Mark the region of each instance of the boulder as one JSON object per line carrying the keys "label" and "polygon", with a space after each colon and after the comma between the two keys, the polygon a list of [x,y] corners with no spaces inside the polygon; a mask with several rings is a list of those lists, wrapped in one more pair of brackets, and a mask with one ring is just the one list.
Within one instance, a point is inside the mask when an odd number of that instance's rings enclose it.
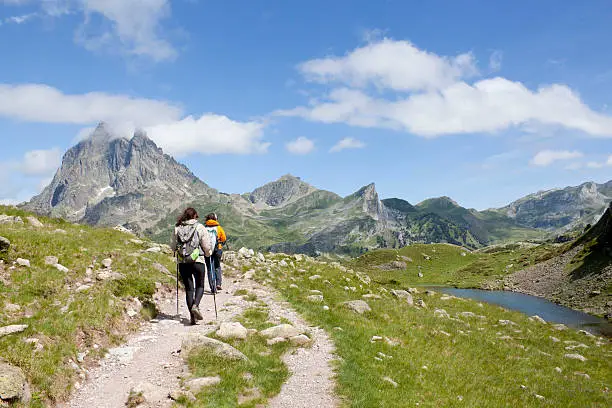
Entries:
{"label": "boulder", "polygon": [[587,359],[583,356],[579,354],[565,354],[564,357],[569,359],[578,360],[582,362],[586,361]]}
{"label": "boulder", "polygon": [[248,359],[244,354],[230,345],[221,341],[207,337],[204,333],[193,332],[185,336],[182,342],[182,354],[184,358],[188,357],[189,353],[195,349],[203,349],[216,355],[221,358],[232,361],[247,361]]}
{"label": "boulder", "polygon": [[25,331],[28,327],[28,325],[10,325],[8,326],[0,327],[0,338],[7,335],[18,333]]}
{"label": "boulder", "polygon": [[261,253],[258,252],[256,258],[257,261],[263,263],[267,262],[266,261],[265,256]]}
{"label": "boulder", "polygon": [[115,280],[120,280],[126,278],[123,274],[111,271],[112,270],[104,270],[106,271],[101,271],[97,273],[96,278],[98,281]]}
{"label": "boulder", "polygon": [[260,332],[260,335],[266,338],[271,339],[279,337],[286,338],[290,338],[298,335],[303,333],[301,330],[289,324],[281,324],[264,330]]}
{"label": "boulder", "polygon": [[62,265],[58,263],[54,265],[56,269],[60,271],[61,272],[65,273],[69,272],[69,269]]}
{"label": "boulder", "polygon": [[351,300],[353,301],[348,301],[343,303],[343,305],[347,307],[350,310],[356,313],[361,314],[371,311],[371,309],[368,303],[362,300]]}
{"label": "boulder", "polygon": [[537,315],[533,315],[535,316],[532,316],[528,319],[531,321],[537,322],[542,324],[546,324],[546,321],[544,319]]}
{"label": "boulder", "polygon": [[20,368],[11,365],[0,359],[0,406],[3,406],[2,402],[17,402],[25,399],[26,395],[26,389],[27,387],[26,378],[23,372]]}
{"label": "boulder", "polygon": [[414,303],[412,295],[407,291],[405,290],[391,290],[392,295],[399,299],[405,299],[406,301],[409,305],[413,305]]}
{"label": "boulder", "polygon": [[219,330],[217,330],[216,335],[221,338],[225,340],[230,339],[238,339],[245,340],[248,335],[248,331],[241,323],[237,322],[223,322],[220,326]]}
{"label": "boulder", "polygon": [[106,258],[101,261],[102,266],[105,268],[110,268],[112,266],[112,262],[113,262],[111,258]]}
{"label": "boulder", "polygon": [[307,336],[303,334],[299,334],[301,335],[294,336],[288,339],[293,346],[303,346],[309,343],[310,343],[311,339]]}
{"label": "boulder", "polygon": [[17,304],[7,303],[6,305],[5,303],[4,310],[8,313],[15,313],[20,311],[21,310],[21,306]]}
{"label": "boulder", "polygon": [[238,252],[238,256],[242,258],[248,259],[251,258],[251,255],[248,249],[244,247],[241,247]]}
{"label": "boulder", "polygon": [[323,295],[309,295],[307,298],[308,301],[312,303],[321,303],[325,300],[324,299]]}
{"label": "boulder", "polygon": [[30,268],[30,261],[26,259],[18,258],[17,257],[16,262],[19,266],[26,267]]}
{"label": "boulder", "polygon": [[201,389],[206,388],[217,385],[221,383],[221,376],[216,376],[214,377],[207,377],[197,378],[187,381],[185,385],[192,392],[197,394]]}
{"label": "boulder", "polygon": [[450,318],[449,314],[443,309],[435,309],[434,311],[434,315],[435,317],[446,318]]}
{"label": "boulder", "polygon": [[10,248],[11,244],[9,240],[8,239],[1,236],[0,237],[0,253],[3,252],[8,252],[8,251]]}
{"label": "boulder", "polygon": [[0,214],[0,224],[13,224],[17,223],[18,224],[22,224],[24,223],[20,216],[10,216],[2,214]]}
{"label": "boulder", "polygon": [[32,216],[28,216],[26,219],[30,225],[36,228],[40,228],[44,227],[44,224],[37,219],[37,218]]}
{"label": "boulder", "polygon": [[57,264],[58,264],[59,261],[57,257],[53,256],[46,256],[44,260],[46,266],[47,265],[53,266]]}

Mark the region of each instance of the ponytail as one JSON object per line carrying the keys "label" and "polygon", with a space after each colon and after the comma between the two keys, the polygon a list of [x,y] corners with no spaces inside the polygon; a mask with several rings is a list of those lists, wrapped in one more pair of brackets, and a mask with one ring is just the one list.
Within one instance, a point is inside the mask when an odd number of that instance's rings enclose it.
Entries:
{"label": "ponytail", "polygon": [[198,218],[198,214],[196,210],[194,208],[190,207],[186,209],[185,209],[183,213],[178,217],[177,221],[176,226],[179,226],[185,222],[193,219],[197,219]]}

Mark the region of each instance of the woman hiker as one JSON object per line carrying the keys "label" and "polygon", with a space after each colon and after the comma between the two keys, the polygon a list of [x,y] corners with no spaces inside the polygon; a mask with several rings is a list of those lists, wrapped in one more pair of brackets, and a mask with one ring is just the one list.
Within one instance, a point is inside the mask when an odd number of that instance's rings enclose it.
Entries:
{"label": "woman hiker", "polygon": [[223,251],[223,247],[227,240],[225,232],[220,225],[216,213],[211,213],[206,216],[205,227],[213,235],[217,236],[215,247],[211,256],[206,258],[209,269],[209,274],[208,276],[209,284],[212,294],[222,290],[222,275],[221,262]]}
{"label": "woman hiker", "polygon": [[178,267],[185,289],[187,306],[190,313],[190,321],[192,325],[196,325],[196,320],[202,320],[203,316],[199,308],[200,303],[204,292],[204,277],[207,271],[206,262],[206,257],[211,255],[213,248],[208,238],[208,234],[204,226],[198,222],[198,212],[193,208],[187,208],[178,219],[172,237],[171,247],[177,254]]}

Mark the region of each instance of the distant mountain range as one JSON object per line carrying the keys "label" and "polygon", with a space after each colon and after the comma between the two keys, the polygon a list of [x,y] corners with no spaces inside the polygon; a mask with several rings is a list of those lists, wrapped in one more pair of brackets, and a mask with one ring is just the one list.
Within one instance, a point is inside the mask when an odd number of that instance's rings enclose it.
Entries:
{"label": "distant mountain range", "polygon": [[448,197],[432,198],[415,205],[398,198],[380,199],[373,183],[346,197],[314,187],[291,174],[244,194],[226,194],[215,190],[199,179],[186,167],[164,153],[143,132],[137,132],[131,140],[116,137],[104,124],[100,124],[90,137],[68,150],[51,184],[40,194],[24,205],[26,209],[42,214],[95,225],[121,225],[164,242],[178,214],[186,205],[194,205],[202,215],[215,210],[228,231],[231,244],[276,251],[314,254],[328,252],[357,254],[373,248],[402,246],[415,242],[446,242],[471,248],[475,248],[506,241],[543,238],[594,223],[612,200],[612,181],[602,184],[588,182],[579,186],[536,193],[520,199],[503,208],[481,211],[463,208]]}

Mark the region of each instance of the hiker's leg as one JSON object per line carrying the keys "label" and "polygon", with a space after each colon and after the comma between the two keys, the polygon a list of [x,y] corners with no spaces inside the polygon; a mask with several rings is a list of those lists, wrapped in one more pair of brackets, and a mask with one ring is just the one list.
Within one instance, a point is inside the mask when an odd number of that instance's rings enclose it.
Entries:
{"label": "hiker's leg", "polygon": [[193,272],[191,264],[179,264],[179,271],[185,288],[186,298],[186,303],[188,307],[190,311],[193,305],[195,291],[193,279]]}
{"label": "hiker's leg", "polygon": [[194,263],[195,273],[195,293],[194,306],[199,307],[204,291],[206,268],[204,264],[200,263]]}
{"label": "hiker's leg", "polygon": [[217,250],[214,256],[215,260],[216,284],[219,287],[223,286],[222,285],[222,269],[221,264],[222,254],[222,250]]}
{"label": "hiker's leg", "polygon": [[208,279],[209,285],[211,292],[215,292],[216,290],[216,286],[214,272],[213,268],[211,268],[212,261],[212,257],[205,257],[206,267],[208,270]]}

